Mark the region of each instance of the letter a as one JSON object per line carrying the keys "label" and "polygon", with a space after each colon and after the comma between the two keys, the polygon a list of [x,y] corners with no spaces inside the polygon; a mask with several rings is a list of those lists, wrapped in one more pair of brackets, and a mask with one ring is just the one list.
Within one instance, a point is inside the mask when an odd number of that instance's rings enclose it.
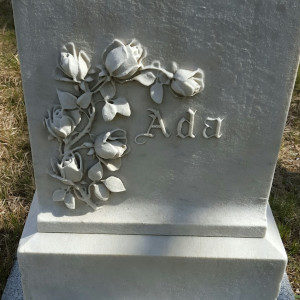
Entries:
{"label": "letter a", "polygon": [[[159,111],[158,110],[150,109],[146,109],[152,113],[148,116],[152,118],[152,119],[148,129],[146,133],[144,133],[140,134],[135,137],[135,143],[140,144],[145,144],[147,140],[138,142],[138,138],[141,137],[146,137],[153,138],[154,136],[154,134],[150,133],[151,129],[161,129],[162,132],[165,137],[170,137],[170,135],[166,130],[164,123]],[[159,124],[154,124],[157,119],[158,123]]]}
{"label": "letter a", "polygon": [[[203,133],[203,137],[208,139],[209,138],[213,137],[220,138],[222,136],[221,131],[221,124],[223,120],[224,119],[218,118],[213,118],[207,117],[204,123],[206,127],[204,128]],[[215,130],[215,133],[211,134],[212,135],[207,135],[207,129],[209,128],[213,130],[213,129],[208,123],[207,125],[207,121],[213,121],[217,122]]]}

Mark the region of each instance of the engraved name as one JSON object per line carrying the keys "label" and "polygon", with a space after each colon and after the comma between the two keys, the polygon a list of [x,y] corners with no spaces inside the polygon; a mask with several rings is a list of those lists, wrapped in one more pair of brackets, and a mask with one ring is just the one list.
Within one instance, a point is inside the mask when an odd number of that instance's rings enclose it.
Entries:
{"label": "engraved name", "polygon": [[[149,108],[148,111],[150,111],[149,117],[151,118],[150,123],[146,132],[138,134],[135,138],[135,143],[141,145],[145,144],[150,138],[154,138],[155,134],[154,130],[156,129],[160,130],[164,137],[169,138],[171,134],[166,127],[160,111],[155,109]],[[188,117],[182,117],[179,121],[177,125],[177,132],[176,136],[183,139],[188,138],[186,137],[195,138],[196,136],[194,130],[195,115],[197,111],[190,108],[187,111]],[[221,130],[223,118],[217,117],[206,117],[204,123],[204,127],[202,131],[202,136],[207,139],[215,137],[219,139],[222,135]],[[187,130],[182,129],[186,124]]]}

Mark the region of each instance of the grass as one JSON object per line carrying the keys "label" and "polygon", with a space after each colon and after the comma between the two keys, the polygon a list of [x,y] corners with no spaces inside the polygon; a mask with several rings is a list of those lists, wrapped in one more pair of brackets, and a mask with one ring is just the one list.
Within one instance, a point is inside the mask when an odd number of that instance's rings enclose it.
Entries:
{"label": "grass", "polygon": [[[14,260],[17,246],[29,208],[34,190],[33,175],[25,110],[21,82],[11,8],[8,0],[0,0],[0,295],[1,295]],[[288,254],[289,260],[287,271],[295,293],[300,295],[300,240],[299,236],[300,224],[300,163],[299,130],[300,90],[300,73],[298,77],[288,118],[274,179],[270,200],[271,206],[283,241]]]}
{"label": "grass", "polygon": [[4,1],[0,1],[0,295],[1,295],[14,260],[17,246],[23,228],[34,190],[31,158],[28,137],[27,124],[21,82],[19,63],[16,48],[16,43],[10,6],[8,2]]}
{"label": "grass", "polygon": [[300,143],[299,145],[300,132],[300,68],[299,68],[294,90],[292,102],[290,108],[282,142],[275,174],[270,199],[270,203],[282,239],[287,252],[289,261],[287,268],[288,275],[296,295],[300,296],[300,155]]}

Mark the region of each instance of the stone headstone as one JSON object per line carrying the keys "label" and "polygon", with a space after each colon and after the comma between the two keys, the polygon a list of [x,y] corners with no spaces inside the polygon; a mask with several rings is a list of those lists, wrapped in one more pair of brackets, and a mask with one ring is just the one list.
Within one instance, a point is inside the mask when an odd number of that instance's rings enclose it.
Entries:
{"label": "stone headstone", "polygon": [[[14,11],[33,158],[38,202],[27,230],[32,236],[27,242],[26,233],[20,244],[19,255],[25,297],[67,297],[148,299],[159,298],[194,298],[213,297],[253,299],[254,294],[259,298],[275,298],[286,262],[286,256],[270,212],[267,216],[269,194],[299,57],[300,4],[296,1],[211,1],[100,1],[15,1]],[[37,279],[57,272],[57,277],[41,287]],[[244,289],[247,283],[255,286],[251,291]],[[101,284],[96,284],[93,278],[101,278]],[[42,269],[45,264],[51,265],[46,272]],[[87,272],[91,275],[90,279],[83,277]]]}

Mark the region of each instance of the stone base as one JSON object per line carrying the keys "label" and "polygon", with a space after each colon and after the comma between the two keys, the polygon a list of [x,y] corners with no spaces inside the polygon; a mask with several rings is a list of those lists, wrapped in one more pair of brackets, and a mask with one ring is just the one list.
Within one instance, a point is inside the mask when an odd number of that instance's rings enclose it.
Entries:
{"label": "stone base", "polygon": [[[4,300],[24,300],[23,295],[21,281],[21,277],[18,265],[18,262],[16,261],[11,271],[11,273],[7,281],[6,286],[1,299]],[[289,279],[286,273],[285,272],[283,278],[281,282],[279,295],[277,299],[278,300],[293,300],[295,299],[293,291],[290,284]]]}
{"label": "stone base", "polygon": [[266,236],[262,238],[244,238],[176,236],[126,235],[47,233],[38,233],[36,224],[37,198],[34,200],[20,243],[18,251],[18,257],[22,278],[23,292],[26,299],[170,299],[276,299],[285,267],[287,258],[271,212],[268,207],[268,224]]}

